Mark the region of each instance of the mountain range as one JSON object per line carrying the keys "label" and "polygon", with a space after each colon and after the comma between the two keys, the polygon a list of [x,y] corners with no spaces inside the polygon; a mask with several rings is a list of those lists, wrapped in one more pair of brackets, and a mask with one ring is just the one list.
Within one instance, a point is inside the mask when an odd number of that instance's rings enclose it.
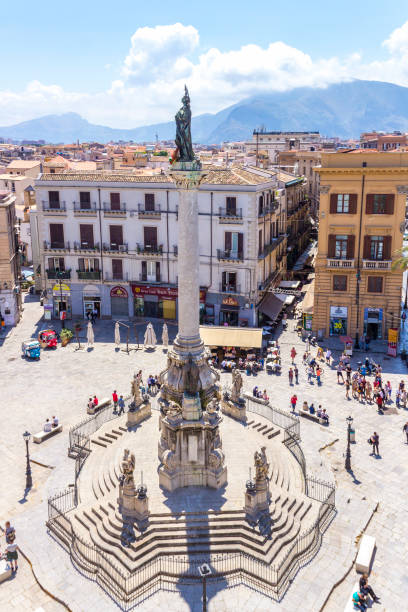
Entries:
{"label": "mountain range", "polygon": [[[348,82],[334,84],[324,88],[301,87],[284,92],[276,92],[253,96],[214,114],[202,114],[192,118],[192,131],[194,142],[206,144],[249,139],[254,128],[264,126],[266,130],[297,131],[319,131],[322,135],[346,138],[358,137],[361,132],[374,130],[389,131],[397,130],[408,131],[408,88],[384,82],[355,80]],[[15,140],[44,140],[48,143],[96,142],[118,141],[153,142],[157,134],[160,140],[174,139],[175,126],[173,121],[129,129],[118,129],[90,123],[75,112],[58,115],[49,115],[0,128],[0,137]]]}

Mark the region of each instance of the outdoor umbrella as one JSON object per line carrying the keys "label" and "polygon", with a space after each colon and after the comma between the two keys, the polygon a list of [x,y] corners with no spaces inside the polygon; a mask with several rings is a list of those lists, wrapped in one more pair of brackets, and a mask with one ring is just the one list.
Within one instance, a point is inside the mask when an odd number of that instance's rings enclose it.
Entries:
{"label": "outdoor umbrella", "polygon": [[169,342],[168,333],[168,328],[166,323],[163,324],[162,337],[162,343],[166,348],[168,345],[168,340]]}
{"label": "outdoor umbrella", "polygon": [[119,324],[118,320],[115,324],[114,339],[115,344],[118,346],[120,345],[120,331]]}
{"label": "outdoor umbrella", "polygon": [[94,333],[92,325],[90,321],[88,322],[87,331],[87,341],[89,346],[92,346],[94,343]]}
{"label": "outdoor umbrella", "polygon": [[155,333],[152,324],[149,322],[147,326],[144,338],[144,346],[155,346],[157,342]]}

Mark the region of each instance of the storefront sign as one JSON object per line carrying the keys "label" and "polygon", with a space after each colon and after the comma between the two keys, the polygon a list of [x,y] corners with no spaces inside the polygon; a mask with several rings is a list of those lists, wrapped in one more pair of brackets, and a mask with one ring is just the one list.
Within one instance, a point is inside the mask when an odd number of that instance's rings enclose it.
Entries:
{"label": "storefront sign", "polygon": [[128,298],[128,293],[126,289],[119,286],[116,286],[111,289],[110,294],[111,297],[126,298]]}
{"label": "storefront sign", "polygon": [[237,299],[230,296],[226,297],[225,296],[222,300],[222,305],[229,306],[234,306],[238,307],[239,305],[239,303]]}
{"label": "storefront sign", "polygon": [[[173,299],[175,300],[178,296],[178,287],[147,286],[149,285],[131,285],[132,291],[135,298],[140,297],[147,295],[154,295],[160,298],[165,299]],[[205,302],[206,292],[205,290],[200,290],[200,302]]]}
{"label": "storefront sign", "polygon": [[396,358],[397,354],[398,330],[394,328],[390,328],[388,331],[388,347],[387,354]]}
{"label": "storefront sign", "polygon": [[364,309],[364,320],[366,321],[371,319],[374,322],[381,322],[383,318],[383,309],[381,308],[373,308],[369,307]]}
{"label": "storefront sign", "polygon": [[331,306],[330,309],[330,317],[338,318],[347,319],[348,313],[348,307],[338,306]]}
{"label": "storefront sign", "polygon": [[58,284],[54,285],[53,289],[52,290],[54,295],[60,295],[62,291],[63,296],[64,295],[70,294],[70,287],[68,284],[62,283],[61,282],[61,286]]}

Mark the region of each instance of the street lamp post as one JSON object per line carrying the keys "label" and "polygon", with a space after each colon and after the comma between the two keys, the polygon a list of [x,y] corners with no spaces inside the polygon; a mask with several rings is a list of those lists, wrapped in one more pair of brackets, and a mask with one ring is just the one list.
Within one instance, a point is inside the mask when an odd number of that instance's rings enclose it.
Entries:
{"label": "street lamp post", "polygon": [[198,567],[198,569],[199,573],[202,578],[202,587],[203,591],[202,598],[202,610],[203,612],[207,612],[207,606],[206,585],[206,581],[207,577],[211,575],[212,573],[211,569],[207,563],[205,563]]}
{"label": "street lamp post", "polygon": [[[59,282],[60,294],[60,308],[59,315],[61,312],[61,306],[63,301],[62,284],[63,272],[60,270],[58,270],[56,274]],[[64,330],[65,326],[65,321],[66,320],[62,319],[62,327]]]}
{"label": "street lamp post", "polygon": [[354,419],[350,416],[346,418],[347,424],[347,446],[345,462],[345,469],[348,471],[352,470],[351,469],[351,456],[350,441],[351,427],[353,420]]}
{"label": "street lamp post", "polygon": [[29,443],[31,436],[31,435],[27,430],[23,435],[26,445],[26,488],[27,490],[31,488],[32,486],[32,478],[30,462],[29,451]]}

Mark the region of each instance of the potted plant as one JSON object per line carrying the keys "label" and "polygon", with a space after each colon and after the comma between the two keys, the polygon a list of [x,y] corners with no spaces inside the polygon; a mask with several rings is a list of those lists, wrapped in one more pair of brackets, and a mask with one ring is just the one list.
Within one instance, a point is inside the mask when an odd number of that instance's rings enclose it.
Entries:
{"label": "potted plant", "polygon": [[61,344],[62,346],[66,346],[69,343],[73,336],[73,332],[69,328],[65,328],[61,330],[60,334]]}

